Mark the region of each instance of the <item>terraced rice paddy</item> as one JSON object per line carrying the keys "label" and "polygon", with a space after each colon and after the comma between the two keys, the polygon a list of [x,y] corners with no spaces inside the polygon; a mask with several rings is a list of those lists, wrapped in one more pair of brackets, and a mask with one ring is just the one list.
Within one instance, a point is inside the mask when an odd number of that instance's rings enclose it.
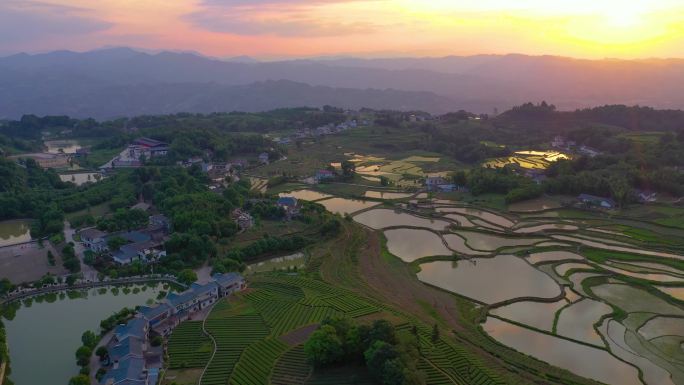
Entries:
{"label": "terraced rice paddy", "polygon": [[549,251],[545,252],[531,253],[527,259],[530,263],[535,264],[545,262],[549,262],[565,260],[584,260],[584,257],[575,253],[566,251]]}
{"label": "terraced rice paddy", "polygon": [[508,210],[512,212],[517,212],[524,213],[535,212],[554,209],[560,208],[561,206],[557,201],[546,198],[537,198],[531,200],[515,203],[508,206]]}
{"label": "terraced rice paddy", "polygon": [[490,316],[483,326],[486,332],[498,341],[519,351],[547,362],[551,364],[571,371],[585,377],[594,379],[612,385],[641,385],[637,369],[619,360],[604,350],[579,344],[560,338],[538,332],[499,320]]}
{"label": "terraced rice paddy", "polygon": [[437,208],[437,212],[444,213],[456,213],[476,217],[496,225],[507,228],[512,227],[515,223],[509,219],[503,216],[486,211],[481,210],[472,208],[458,207],[440,207],[442,208]]}
{"label": "terraced rice paddy", "polygon": [[528,325],[537,329],[544,330],[550,332],[552,331],[556,312],[568,305],[568,301],[562,300],[549,303],[545,302],[536,302],[528,301],[518,302],[491,310],[490,314],[509,320]]}
{"label": "terraced rice paddy", "polygon": [[442,220],[424,218],[398,211],[387,209],[373,209],[359,214],[354,217],[354,221],[375,229],[381,229],[389,227],[418,227],[436,230],[444,230],[450,223]]}
{"label": "terraced rice paddy", "polygon": [[282,197],[289,196],[294,197],[301,200],[310,201],[315,201],[332,197],[331,195],[326,194],[311,190],[297,190],[295,191],[283,193],[278,194]]}
{"label": "terraced rice paddy", "polygon": [[574,231],[578,230],[578,227],[574,225],[562,224],[543,224],[541,225],[532,226],[526,227],[522,227],[515,230],[516,233],[525,234],[535,233],[539,232],[548,231]]}
{"label": "terraced rice paddy", "polygon": [[501,158],[497,158],[490,160],[483,165],[486,167],[501,168],[510,164],[514,164],[526,169],[547,169],[551,163],[563,159],[571,159],[568,155],[555,151],[517,151],[514,156]]}
{"label": "terraced rice paddy", "polygon": [[[411,232],[399,233],[388,244],[388,250],[407,262],[441,253],[427,248],[423,244],[429,243],[442,250],[441,240],[458,255],[471,258],[466,260],[431,260],[421,263],[417,276],[422,281],[479,302],[489,304],[507,301],[506,305],[490,310],[489,314],[518,324],[514,325],[501,321],[494,337],[509,346],[582,375],[610,383],[628,384],[639,382],[635,368],[619,361],[618,357],[642,369],[648,385],[660,385],[663,371],[674,373],[676,383],[678,372],[671,362],[678,355],[684,356],[681,346],[684,337],[656,335],[650,329],[671,330],[657,322],[678,322],[684,311],[681,307],[621,281],[618,277],[625,277],[643,282],[680,283],[684,277],[684,272],[675,267],[674,262],[660,263],[657,258],[682,258],[676,253],[634,248],[621,233],[618,241],[612,231],[593,232],[591,237],[580,231],[596,224],[576,212],[564,213],[564,219],[553,221],[561,215],[551,207],[527,207],[528,212],[548,210],[522,219],[511,214],[503,215],[485,210],[459,206],[447,200],[434,200],[428,205],[419,205],[419,210],[433,210],[444,218],[471,229],[439,234],[423,231],[424,238],[412,237]],[[614,308],[628,313],[627,320],[615,323],[626,330],[623,338],[631,351],[626,351],[612,341],[605,343],[603,331],[594,327],[603,317],[612,321]],[[656,284],[656,289],[680,299],[684,296],[684,287],[668,287]],[[407,225],[396,217],[389,217],[376,227],[387,226],[394,221],[399,225]],[[550,299],[562,296],[563,300],[553,302],[531,302],[526,297]],[[650,340],[635,331],[647,322],[655,322],[645,330]],[[505,251],[521,253],[524,259],[510,255],[496,255]],[[555,232],[572,233],[567,235],[538,236]],[[409,238],[421,244],[417,246],[403,238]],[[513,261],[520,261],[519,266],[508,266]],[[658,316],[669,321],[652,321]],[[580,359],[572,358],[578,354],[587,354]],[[413,223],[429,229],[429,224]],[[567,219],[568,214],[582,219]],[[534,330],[544,330],[549,334],[541,334]],[[549,350],[555,350],[550,356],[545,353]],[[508,332],[512,327],[516,333]]]}
{"label": "terraced rice paddy", "polygon": [[595,345],[600,346],[604,345],[603,341],[595,330],[593,326],[601,317],[612,313],[612,308],[604,303],[589,299],[583,299],[567,307],[560,311],[556,328],[558,335]]}
{"label": "terraced rice paddy", "polygon": [[[424,282],[487,304],[492,304],[516,298],[526,297],[541,298],[553,298],[562,294],[559,286],[547,275],[537,270],[518,257],[507,255],[503,255],[492,258],[474,258],[470,260],[452,261],[440,261],[428,262],[420,265],[421,270],[418,274],[418,278]],[[500,274],[503,270],[507,274]]]}
{"label": "terraced rice paddy", "polygon": [[390,192],[376,191],[369,190],[365,192],[365,197],[369,198],[384,199],[388,200],[403,199],[413,195],[408,193]]}
{"label": "terraced rice paddy", "polygon": [[466,239],[466,244],[473,249],[484,251],[494,251],[504,247],[519,246],[529,246],[544,241],[544,238],[530,238],[508,237],[498,236],[483,232],[468,231],[464,230],[460,230],[455,232]]}
{"label": "terraced rice paddy", "polygon": [[411,229],[394,229],[383,232],[387,240],[387,247],[389,252],[406,262],[411,262],[424,257],[433,256],[449,256],[453,254],[443,243],[440,237],[436,234],[427,230]]}
{"label": "terraced rice paddy", "polygon": [[340,198],[331,198],[329,199],[325,199],[317,202],[325,207],[329,211],[335,213],[342,214],[340,215],[350,214],[379,205],[381,203],[377,202]]}

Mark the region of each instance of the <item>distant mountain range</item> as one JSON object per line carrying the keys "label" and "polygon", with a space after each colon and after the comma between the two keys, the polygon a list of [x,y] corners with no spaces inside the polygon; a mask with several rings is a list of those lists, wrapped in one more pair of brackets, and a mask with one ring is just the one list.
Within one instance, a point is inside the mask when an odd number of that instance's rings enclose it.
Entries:
{"label": "distant mountain range", "polygon": [[192,53],[161,52],[152,54],[125,48],[113,48],[81,53],[62,51],[33,55],[21,54],[0,58],[0,118],[16,118],[24,114],[67,114],[77,117],[109,118],[113,117],[177,112],[258,111],[280,107],[333,105],[348,108],[362,107],[425,111],[436,113],[465,109],[474,112],[491,113],[495,107],[500,111],[525,102],[546,100],[564,110],[607,104],[646,105],[661,108],[684,108],[684,60],[674,59],[634,60],[582,60],[550,56],[498,55],[433,58],[363,59],[346,58],[260,62],[247,57],[212,59]]}

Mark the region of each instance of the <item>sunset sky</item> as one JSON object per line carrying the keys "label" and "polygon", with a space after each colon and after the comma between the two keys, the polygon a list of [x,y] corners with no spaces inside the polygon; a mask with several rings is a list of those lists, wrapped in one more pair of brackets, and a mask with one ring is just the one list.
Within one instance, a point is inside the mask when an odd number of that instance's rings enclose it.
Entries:
{"label": "sunset sky", "polygon": [[80,51],[110,46],[125,46],[156,50],[165,49],[194,51],[217,57],[244,55],[267,59],[332,55],[350,55],[370,57],[406,56],[433,56],[505,53],[545,54],[592,58],[684,57],[684,0],[340,0],[4,0],[0,3],[0,54],[68,49]]}

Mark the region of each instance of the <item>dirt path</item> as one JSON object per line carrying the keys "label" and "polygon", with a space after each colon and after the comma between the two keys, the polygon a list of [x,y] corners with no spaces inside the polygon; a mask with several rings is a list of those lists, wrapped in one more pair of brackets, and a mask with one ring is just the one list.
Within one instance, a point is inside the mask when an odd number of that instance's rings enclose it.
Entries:
{"label": "dirt path", "polygon": [[[454,330],[459,331],[464,331],[458,320],[454,298],[449,294],[427,286],[418,281],[408,265],[399,261],[394,262],[383,260],[379,236],[375,231],[366,230],[366,243],[360,254],[359,261],[359,272],[361,276],[375,292],[383,296],[385,300],[412,314],[425,314],[426,310],[421,304],[427,304],[435,310],[440,318]],[[420,317],[429,322],[434,322],[434,319],[430,320],[425,317]]]}

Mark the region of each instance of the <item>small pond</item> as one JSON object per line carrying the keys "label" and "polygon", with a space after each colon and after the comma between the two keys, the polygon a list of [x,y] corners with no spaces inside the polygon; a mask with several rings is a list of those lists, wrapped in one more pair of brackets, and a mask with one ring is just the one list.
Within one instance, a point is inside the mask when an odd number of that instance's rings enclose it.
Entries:
{"label": "small pond", "polygon": [[17,384],[66,384],[69,378],[79,373],[74,354],[81,343],[81,334],[87,330],[98,332],[100,321],[123,308],[144,305],[150,300],[155,300],[159,294],[162,285],[140,286],[103,288],[80,291],[63,292],[46,295],[23,301],[11,318],[5,321],[12,370],[11,379]]}
{"label": "small pond", "polygon": [[10,220],[6,221],[0,221],[0,247],[23,243],[27,242],[31,240],[30,229],[31,220]]}

